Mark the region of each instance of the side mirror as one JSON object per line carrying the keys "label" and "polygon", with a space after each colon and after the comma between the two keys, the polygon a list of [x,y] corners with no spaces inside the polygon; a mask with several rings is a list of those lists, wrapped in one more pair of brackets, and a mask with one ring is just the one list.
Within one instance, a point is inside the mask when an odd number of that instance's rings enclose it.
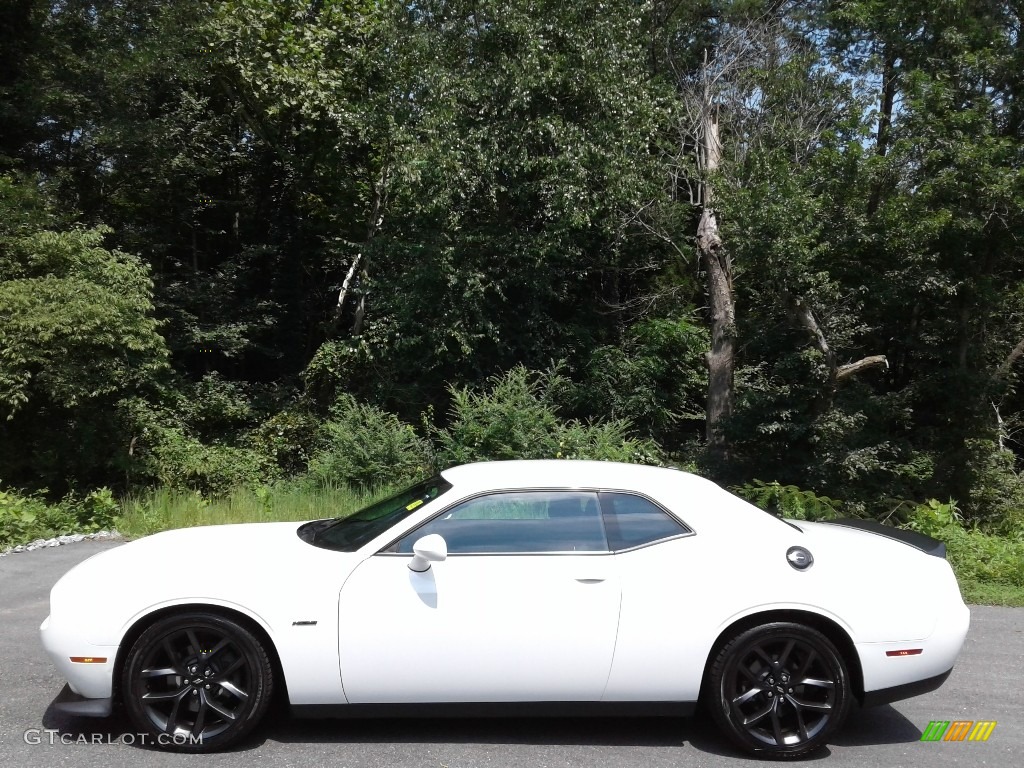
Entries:
{"label": "side mirror", "polygon": [[430,563],[444,561],[447,557],[447,543],[440,534],[431,534],[421,538],[414,543],[413,548],[414,556],[408,565],[409,569],[415,572],[425,572],[430,569]]}

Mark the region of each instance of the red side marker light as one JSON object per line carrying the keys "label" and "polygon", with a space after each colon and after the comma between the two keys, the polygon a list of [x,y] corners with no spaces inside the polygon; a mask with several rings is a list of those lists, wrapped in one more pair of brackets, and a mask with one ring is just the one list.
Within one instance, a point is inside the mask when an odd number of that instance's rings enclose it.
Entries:
{"label": "red side marker light", "polygon": [[71,662],[76,663],[92,664],[97,663],[101,664],[107,662],[107,657],[69,657]]}
{"label": "red side marker light", "polygon": [[886,651],[886,655],[889,657],[893,657],[912,656],[921,654],[923,649],[918,648],[916,649],[907,649]]}

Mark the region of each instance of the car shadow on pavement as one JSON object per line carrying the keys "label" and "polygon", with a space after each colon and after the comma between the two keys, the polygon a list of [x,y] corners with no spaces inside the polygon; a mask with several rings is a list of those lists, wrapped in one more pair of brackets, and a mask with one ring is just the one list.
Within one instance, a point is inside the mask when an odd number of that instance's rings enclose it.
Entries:
{"label": "car shadow on pavement", "polygon": [[[151,735],[140,734],[123,711],[115,706],[112,715],[108,717],[87,717],[70,714],[61,711],[56,707],[61,702],[76,699],[66,684],[47,707],[41,720],[42,727],[50,732],[39,736],[40,740],[51,744],[57,742],[68,744],[109,744],[120,743],[145,749],[160,749]],[[262,743],[262,739],[258,742],[243,744],[240,749],[251,749]]]}
{"label": "car shadow on pavement", "polygon": [[[700,713],[693,717],[609,718],[531,718],[302,720],[285,718],[263,728],[263,738],[280,742],[423,743],[452,743],[611,746],[691,746],[702,752],[724,756],[745,756],[729,744],[708,715]],[[829,740],[831,744],[845,747],[917,742],[922,732],[890,704],[864,709],[854,705],[843,728]],[[810,759],[826,757],[831,753],[826,747]]]}
{"label": "car shadow on pavement", "polygon": [[918,742],[923,732],[901,713],[889,704],[864,709],[855,705],[851,711],[843,728],[830,741],[837,746],[864,746]]}
{"label": "car shadow on pavement", "polygon": [[[699,714],[693,717],[609,718],[455,718],[298,719],[290,717],[283,706],[274,706],[258,731],[228,752],[255,750],[268,741],[286,744],[320,743],[467,744],[560,746],[692,747],[700,752],[736,759],[747,758],[727,741],[707,715]],[[834,746],[847,747],[918,742],[922,732],[893,707],[888,705],[867,709],[853,708],[844,727],[829,740]],[[65,741],[120,742],[144,748],[157,748],[142,741],[125,715],[116,710],[109,718],[90,718],[67,715],[53,706],[62,698],[57,696],[42,717],[43,726],[58,733]],[[812,755],[809,759],[827,758],[831,753],[827,747]]]}

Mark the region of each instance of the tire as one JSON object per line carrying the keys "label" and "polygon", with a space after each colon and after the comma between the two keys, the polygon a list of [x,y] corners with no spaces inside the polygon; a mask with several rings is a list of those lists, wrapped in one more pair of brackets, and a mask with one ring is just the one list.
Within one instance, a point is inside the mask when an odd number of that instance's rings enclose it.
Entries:
{"label": "tire", "polygon": [[121,700],[130,719],[139,732],[136,742],[182,752],[207,752],[220,750],[234,745],[255,727],[267,711],[273,693],[273,670],[263,644],[247,629],[229,618],[214,613],[194,612],[167,617],[157,621],[140,635],[129,651],[121,674]]}
{"label": "tire", "polygon": [[817,630],[796,623],[778,622],[749,629],[730,640],[715,657],[709,672],[709,704],[713,718],[727,737],[743,750],[766,758],[787,759],[803,757],[821,748],[829,737],[843,722],[849,710],[851,697],[850,678],[843,658],[832,642]]}

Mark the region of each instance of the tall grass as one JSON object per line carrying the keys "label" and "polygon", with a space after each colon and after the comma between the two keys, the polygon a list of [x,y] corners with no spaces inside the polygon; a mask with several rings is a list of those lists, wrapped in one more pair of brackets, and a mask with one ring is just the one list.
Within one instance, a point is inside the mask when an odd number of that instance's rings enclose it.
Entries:
{"label": "tall grass", "polygon": [[124,536],[135,537],[170,529],[196,526],[252,522],[297,521],[345,516],[391,493],[394,489],[384,488],[367,491],[355,491],[344,486],[299,484],[284,484],[275,486],[237,487],[224,495],[208,498],[200,494],[163,488],[124,498],[121,502],[121,514],[116,526]]}

